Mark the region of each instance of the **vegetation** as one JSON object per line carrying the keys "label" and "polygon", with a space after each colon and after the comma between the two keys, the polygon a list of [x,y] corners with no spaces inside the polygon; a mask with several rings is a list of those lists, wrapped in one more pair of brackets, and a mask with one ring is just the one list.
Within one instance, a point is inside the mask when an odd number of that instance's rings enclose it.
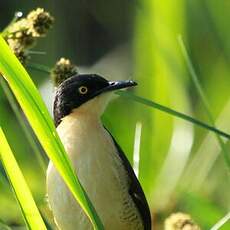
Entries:
{"label": "vegetation", "polygon": [[[93,207],[74,173],[60,141],[55,131],[53,123],[37,89],[39,89],[49,110],[52,106],[52,87],[50,87],[50,74],[56,86],[63,79],[74,73],[81,72],[96,72],[112,79],[130,78],[130,74],[139,84],[134,91],[116,92],[121,96],[110,104],[103,117],[103,121],[122,147],[135,168],[148,199],[152,214],[154,229],[163,229],[164,220],[169,216],[166,222],[165,229],[171,224],[177,229],[182,229],[182,219],[188,219],[195,229],[220,229],[229,229],[230,160],[229,140],[230,126],[228,119],[230,109],[228,87],[230,82],[229,73],[229,33],[228,26],[230,5],[223,1],[186,1],[180,0],[175,3],[170,1],[141,1],[122,2],[123,12],[120,8],[119,1],[112,1],[104,6],[99,4],[83,6],[78,1],[73,4],[69,13],[59,2],[56,9],[49,5],[52,15],[40,8],[23,17],[18,13],[8,26],[3,12],[0,22],[4,39],[0,39],[0,72],[7,82],[0,78],[0,124],[5,134],[1,130],[0,147],[0,157],[2,164],[0,168],[0,228],[7,229],[24,225],[22,215],[29,229],[34,229],[45,224],[47,229],[53,228],[52,216],[49,212],[45,198],[45,169],[48,163],[47,155],[54,163],[78,201],[91,219],[95,229],[104,229]],[[33,220],[27,220],[28,216],[25,208],[32,204],[36,214]],[[29,195],[25,197],[19,195],[25,191],[29,194],[26,181],[35,200]],[[25,181],[12,154],[12,150],[26,180]],[[46,35],[53,23],[53,28],[45,39],[39,39]],[[27,9],[32,6],[29,2],[21,8]],[[12,187],[19,204],[15,200],[11,189]],[[6,141],[5,135],[11,147],[11,151]],[[60,57],[67,56],[71,61]],[[12,10],[17,11],[13,3]],[[62,19],[68,14],[70,18]],[[39,214],[35,202],[43,218]],[[39,225],[32,221],[40,221]],[[70,20],[75,19],[76,25]],[[14,56],[9,47],[19,59]]]}

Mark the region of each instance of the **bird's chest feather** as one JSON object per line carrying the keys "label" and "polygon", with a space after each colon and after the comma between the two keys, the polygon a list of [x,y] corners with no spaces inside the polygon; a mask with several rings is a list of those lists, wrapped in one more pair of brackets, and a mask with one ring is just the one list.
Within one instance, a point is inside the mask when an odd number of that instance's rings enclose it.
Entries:
{"label": "bird's chest feather", "polygon": [[[110,226],[109,229],[142,229],[138,227],[140,220],[132,223],[127,223],[128,216],[136,215],[136,209],[128,193],[128,178],[126,172],[120,159],[112,139],[108,133],[99,122],[90,119],[83,122],[74,120],[70,118],[62,122],[57,130],[74,167],[79,179],[94,205],[105,226]],[[55,169],[54,169],[51,163],[47,173],[47,181],[49,201],[58,225],[66,230],[79,229],[90,229],[90,223],[85,215],[70,193]]]}
{"label": "bird's chest feather", "polygon": [[63,126],[57,129],[60,137],[71,160],[79,178],[81,179],[81,183],[85,184],[87,188],[88,187],[92,187],[95,189],[99,189],[105,183],[114,183],[113,177],[115,176],[117,180],[120,180],[120,176],[123,180],[126,178],[124,169],[121,161],[116,151],[117,151],[111,138],[107,131],[103,127],[99,122],[87,120],[88,121],[83,124],[79,122],[75,122],[65,123],[64,128]]}

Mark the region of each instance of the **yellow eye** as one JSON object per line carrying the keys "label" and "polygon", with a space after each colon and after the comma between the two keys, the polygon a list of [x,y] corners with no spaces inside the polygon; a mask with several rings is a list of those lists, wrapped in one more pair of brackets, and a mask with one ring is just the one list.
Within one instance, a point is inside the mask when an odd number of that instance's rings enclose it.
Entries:
{"label": "yellow eye", "polygon": [[88,88],[85,86],[81,86],[81,88],[80,86],[78,90],[79,92],[79,93],[84,95],[85,94],[88,92]]}

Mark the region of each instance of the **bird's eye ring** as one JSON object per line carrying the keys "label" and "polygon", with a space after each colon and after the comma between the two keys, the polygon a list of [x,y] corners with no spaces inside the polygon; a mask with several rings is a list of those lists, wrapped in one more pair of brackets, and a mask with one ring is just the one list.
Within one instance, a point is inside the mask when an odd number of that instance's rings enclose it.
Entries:
{"label": "bird's eye ring", "polygon": [[88,88],[85,86],[81,86],[81,88],[80,86],[78,90],[79,92],[79,93],[84,95],[85,94],[88,92]]}

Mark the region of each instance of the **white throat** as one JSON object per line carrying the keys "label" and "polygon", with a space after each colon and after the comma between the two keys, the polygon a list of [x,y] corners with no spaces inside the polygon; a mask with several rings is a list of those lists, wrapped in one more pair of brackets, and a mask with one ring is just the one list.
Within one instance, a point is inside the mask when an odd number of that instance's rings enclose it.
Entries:
{"label": "white throat", "polygon": [[93,116],[99,118],[103,113],[108,104],[112,98],[112,93],[104,93],[90,100],[79,107],[73,110],[72,113],[79,117],[86,116]]}

